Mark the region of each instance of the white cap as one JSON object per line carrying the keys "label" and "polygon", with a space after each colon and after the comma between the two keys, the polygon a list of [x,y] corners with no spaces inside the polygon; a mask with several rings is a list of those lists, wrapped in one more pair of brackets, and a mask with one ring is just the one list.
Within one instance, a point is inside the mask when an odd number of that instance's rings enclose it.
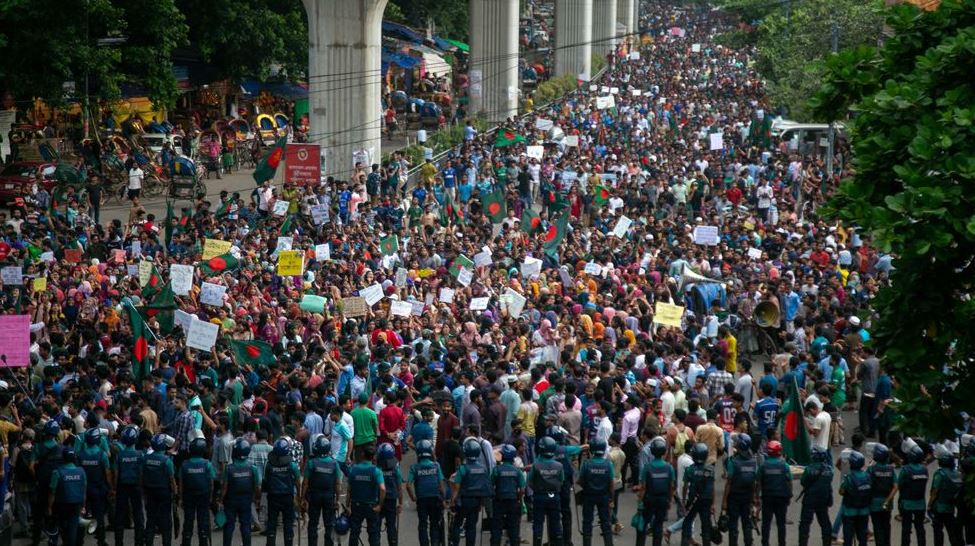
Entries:
{"label": "white cap", "polygon": [[856,316],[851,316],[849,319],[849,323],[853,326],[860,326],[861,322],[861,320]]}

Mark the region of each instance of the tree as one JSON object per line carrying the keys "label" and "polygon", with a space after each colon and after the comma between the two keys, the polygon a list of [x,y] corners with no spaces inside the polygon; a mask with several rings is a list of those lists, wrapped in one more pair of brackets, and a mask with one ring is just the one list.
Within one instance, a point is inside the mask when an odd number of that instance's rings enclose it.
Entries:
{"label": "tree", "polygon": [[862,47],[841,52],[828,60],[821,91],[811,103],[819,117],[836,120],[851,111],[850,134],[856,160],[853,178],[843,182],[828,211],[870,235],[874,245],[896,257],[889,287],[883,288],[873,302],[879,316],[871,336],[886,369],[897,379],[897,426],[904,431],[936,439],[954,437],[954,429],[961,426],[959,412],[972,410],[971,396],[975,389],[975,345],[973,285],[975,246],[975,87],[971,76],[975,71],[975,1],[948,0],[936,12],[923,12],[910,5],[893,6],[887,21],[893,36],[880,47]]}
{"label": "tree", "polygon": [[431,19],[435,24],[437,35],[467,42],[469,33],[469,4],[467,0],[390,0],[390,4],[399,8],[400,13],[405,14],[408,23],[414,27],[425,28]]}

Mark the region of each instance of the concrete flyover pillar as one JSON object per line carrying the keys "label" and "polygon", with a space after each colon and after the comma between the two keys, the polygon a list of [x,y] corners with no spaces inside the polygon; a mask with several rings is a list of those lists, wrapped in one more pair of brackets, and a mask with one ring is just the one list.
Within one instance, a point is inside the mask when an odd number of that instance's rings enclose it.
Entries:
{"label": "concrete flyover pillar", "polygon": [[519,0],[470,0],[470,56],[469,79],[470,113],[484,115],[488,121],[502,121],[517,114],[519,83],[518,37],[519,21]]}
{"label": "concrete flyover pillar", "polygon": [[310,140],[322,145],[325,162],[323,173],[347,180],[353,171],[353,157],[366,164],[379,162],[381,158],[381,94],[382,90],[381,61],[381,23],[387,0],[303,0],[309,23],[309,104]]}
{"label": "concrete flyover pillar", "polygon": [[594,0],[593,19],[593,52],[604,56],[614,50],[617,43],[617,34],[616,30],[617,24],[617,0]]}
{"label": "concrete flyover pillar", "polygon": [[637,31],[637,8],[638,4],[637,0],[618,0],[617,5],[617,15],[618,21],[624,25],[626,34],[631,35]]}
{"label": "concrete flyover pillar", "polygon": [[556,32],[555,71],[557,76],[568,74],[578,75],[585,74],[591,77],[591,63],[593,27],[593,0],[556,0],[555,5]]}

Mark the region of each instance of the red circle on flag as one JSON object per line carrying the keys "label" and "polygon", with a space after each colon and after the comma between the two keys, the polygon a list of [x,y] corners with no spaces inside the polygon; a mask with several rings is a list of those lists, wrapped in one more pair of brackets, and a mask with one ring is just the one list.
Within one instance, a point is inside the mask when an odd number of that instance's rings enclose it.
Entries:
{"label": "red circle on flag", "polygon": [[261,350],[259,348],[249,344],[246,348],[246,352],[249,357],[254,358],[258,357],[261,353]]}
{"label": "red circle on flag", "polygon": [[784,433],[786,438],[791,441],[795,441],[799,435],[799,419],[796,411],[792,411],[787,414],[784,427]]}
{"label": "red circle on flag", "polygon": [[554,225],[550,225],[545,235],[545,241],[548,242],[553,241],[556,237],[558,233],[558,228]]}
{"label": "red circle on flag", "polygon": [[279,147],[274,150],[268,158],[267,165],[273,168],[277,168],[280,162],[282,154],[282,149]]}
{"label": "red circle on flag", "polygon": [[138,361],[143,361],[148,355],[148,346],[146,338],[143,336],[141,336],[136,339],[134,348],[133,349],[133,354]]}
{"label": "red circle on flag", "polygon": [[501,207],[500,203],[495,202],[489,204],[488,210],[491,215],[495,215],[499,213],[500,213]]}
{"label": "red circle on flag", "polygon": [[227,267],[226,260],[220,257],[215,257],[208,261],[208,265],[212,270],[217,271],[221,271]]}
{"label": "red circle on flag", "polygon": [[541,222],[540,218],[536,217],[531,219],[530,224],[531,228],[534,229],[538,229],[540,226]]}

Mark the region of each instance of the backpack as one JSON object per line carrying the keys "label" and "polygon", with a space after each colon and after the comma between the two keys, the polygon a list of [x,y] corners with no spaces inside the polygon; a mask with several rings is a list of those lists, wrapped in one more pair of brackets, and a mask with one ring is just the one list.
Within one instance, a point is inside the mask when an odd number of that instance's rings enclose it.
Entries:
{"label": "backpack", "polygon": [[689,440],[689,436],[687,432],[687,427],[686,424],[682,430],[678,430],[675,441],[674,452],[676,458],[685,453],[685,443]]}

